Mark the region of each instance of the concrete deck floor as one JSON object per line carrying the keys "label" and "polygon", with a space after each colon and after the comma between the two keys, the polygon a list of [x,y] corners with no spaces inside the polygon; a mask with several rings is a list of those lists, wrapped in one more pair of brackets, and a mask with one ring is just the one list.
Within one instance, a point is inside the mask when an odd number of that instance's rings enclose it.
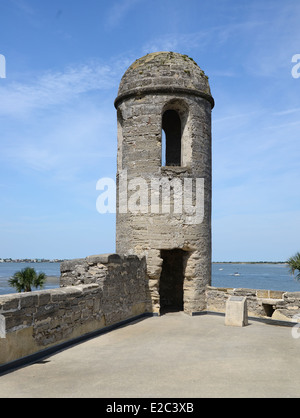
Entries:
{"label": "concrete deck floor", "polygon": [[191,317],[181,312],[143,319],[73,346],[37,362],[0,376],[0,397],[55,398],[93,398],[135,398],[144,397],[148,398],[255,397],[300,397],[300,339],[292,338],[292,328],[265,324],[249,320],[249,326],[243,328],[224,326],[224,317],[209,315]]}

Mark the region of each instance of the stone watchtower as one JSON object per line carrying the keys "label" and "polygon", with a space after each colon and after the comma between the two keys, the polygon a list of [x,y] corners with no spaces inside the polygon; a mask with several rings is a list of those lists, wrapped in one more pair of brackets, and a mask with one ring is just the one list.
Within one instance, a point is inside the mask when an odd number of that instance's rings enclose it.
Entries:
{"label": "stone watchtower", "polygon": [[135,61],[127,70],[121,80],[115,106],[117,110],[118,133],[117,182],[117,210],[116,249],[119,254],[135,254],[146,257],[153,313],[174,310],[183,310],[189,313],[198,312],[205,309],[205,286],[211,282],[211,111],[214,105],[207,77],[194,61],[186,55],[170,52],[159,52],[149,54]]}

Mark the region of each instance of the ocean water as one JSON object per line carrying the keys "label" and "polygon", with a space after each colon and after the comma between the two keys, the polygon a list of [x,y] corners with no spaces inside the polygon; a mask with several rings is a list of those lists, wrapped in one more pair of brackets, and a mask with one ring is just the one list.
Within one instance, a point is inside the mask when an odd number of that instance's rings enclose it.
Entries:
{"label": "ocean water", "polygon": [[[9,278],[13,276],[15,272],[28,267],[33,267],[38,273],[43,272],[49,277],[45,284],[44,289],[48,289],[55,288],[59,287],[58,279],[60,275],[60,263],[52,263],[48,262],[42,263],[25,263],[27,262],[17,263],[14,262],[10,263],[2,262],[0,265],[0,295],[7,294],[16,293],[16,289],[11,287],[8,283]],[[32,290],[38,290],[33,288]]]}
{"label": "ocean water", "polygon": [[[300,281],[297,281],[289,272],[287,265],[283,264],[266,264],[268,263],[256,264],[217,263],[212,265],[212,286],[221,287],[264,289],[286,291],[300,291]],[[6,294],[15,293],[15,289],[9,286],[8,279],[16,272],[28,266],[35,268],[37,272],[44,272],[49,278],[44,288],[49,289],[59,287],[58,279],[60,275],[60,263],[0,263],[0,295]]]}
{"label": "ocean water", "polygon": [[297,281],[289,272],[288,266],[285,264],[269,264],[265,263],[257,264],[245,264],[223,263],[217,263],[212,265],[212,286],[223,287],[259,289],[274,290],[295,292],[296,291],[300,291],[300,281]]}

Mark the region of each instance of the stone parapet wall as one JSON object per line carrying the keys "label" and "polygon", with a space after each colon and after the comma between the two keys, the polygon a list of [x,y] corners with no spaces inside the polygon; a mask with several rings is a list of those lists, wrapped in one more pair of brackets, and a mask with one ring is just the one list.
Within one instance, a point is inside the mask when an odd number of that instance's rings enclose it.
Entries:
{"label": "stone parapet wall", "polygon": [[[290,292],[266,290],[237,288],[226,288],[207,286],[206,291],[207,312],[214,312],[225,313],[227,299],[231,296],[243,296],[247,297],[247,301],[248,315],[253,317],[264,318],[292,322],[300,322],[300,292]],[[299,315],[299,318],[294,316]]]}
{"label": "stone parapet wall", "polygon": [[136,255],[122,256],[115,254],[107,254],[86,257],[85,259],[77,259],[61,263],[61,277],[60,282],[61,286],[69,286],[94,283],[98,284],[101,290],[101,308],[105,314],[106,322],[109,324],[117,322],[136,314],[151,311],[151,301],[149,291],[148,280],[146,272],[146,261],[145,257],[140,258]]}
{"label": "stone parapet wall", "polygon": [[51,290],[12,294],[0,297],[0,327],[1,331],[0,348],[0,364],[7,363],[32,354],[54,345],[90,332],[105,326],[105,316],[100,308],[101,292],[99,285],[93,284]]}
{"label": "stone parapet wall", "polygon": [[[61,288],[0,296],[0,366],[64,343],[130,319],[139,315],[152,312],[152,303],[150,294],[151,282],[148,277],[145,257],[131,256],[120,256],[116,254],[107,254],[87,257],[62,263],[61,268]],[[300,322],[300,292],[289,292],[265,290],[234,288],[226,288],[207,286],[205,291],[206,305],[203,310],[207,312],[225,313],[227,299],[231,296],[245,296],[247,301],[248,316],[252,317],[292,322]]]}
{"label": "stone parapet wall", "polygon": [[88,256],[86,259],[74,260],[62,263],[61,268],[61,288],[0,296],[0,365],[5,364],[48,348],[74,339],[118,323],[149,311],[151,304],[147,289],[146,268],[145,258],[140,259],[136,256],[121,257],[117,255]]}

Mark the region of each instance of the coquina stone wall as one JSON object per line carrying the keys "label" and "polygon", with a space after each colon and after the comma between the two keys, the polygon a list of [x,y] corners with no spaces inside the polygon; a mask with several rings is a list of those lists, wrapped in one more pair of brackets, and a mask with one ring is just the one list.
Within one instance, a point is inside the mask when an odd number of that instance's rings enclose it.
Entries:
{"label": "coquina stone wall", "polygon": [[[102,329],[139,315],[152,312],[152,305],[147,272],[146,259],[135,256],[120,256],[116,254],[108,254],[88,257],[61,263],[61,288],[55,289],[5,295],[0,297],[0,366],[63,343]],[[231,296],[247,296],[248,316],[253,317],[281,321],[300,322],[300,292],[289,292],[266,290],[225,288],[206,286],[206,312],[225,313],[226,307],[226,300]]]}
{"label": "coquina stone wall", "polygon": [[61,288],[55,289],[5,295],[0,297],[0,365],[5,364],[48,348],[131,318],[149,311],[150,300],[146,278],[146,268],[145,259],[136,256],[122,257],[115,255],[100,255],[78,260],[62,263],[61,268]]}
{"label": "coquina stone wall", "polygon": [[207,286],[206,293],[207,311],[214,312],[225,313],[227,299],[231,296],[243,296],[247,297],[247,302],[248,316],[260,318],[292,322],[300,322],[300,292],[290,292],[266,290],[254,289],[232,288],[224,288]]}
{"label": "coquina stone wall", "polygon": [[106,255],[89,256],[84,259],[77,259],[65,262],[61,264],[61,276],[60,280],[61,286],[70,286],[86,284],[98,284],[101,291],[101,308],[105,313],[106,323],[109,324],[115,323],[136,314],[151,311],[151,302],[146,271],[146,261],[145,257],[140,258],[134,255],[125,256],[121,256],[117,254],[108,254]]}

